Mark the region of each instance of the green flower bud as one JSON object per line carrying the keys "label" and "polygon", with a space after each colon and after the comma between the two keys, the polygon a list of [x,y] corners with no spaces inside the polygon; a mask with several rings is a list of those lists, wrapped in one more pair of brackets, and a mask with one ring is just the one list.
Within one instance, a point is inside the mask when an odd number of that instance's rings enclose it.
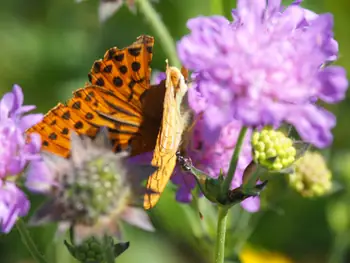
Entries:
{"label": "green flower bud", "polygon": [[[87,238],[84,242],[79,245],[74,246],[70,244],[65,241],[65,244],[72,256],[82,263],[98,263],[96,262],[102,263],[104,258],[103,251],[102,243],[97,239],[93,237]],[[113,245],[113,240],[111,237],[111,245]]]}
{"label": "green flower bud", "polygon": [[126,250],[129,246],[129,242],[123,243],[114,244],[114,241],[112,237],[106,236],[104,241],[102,241],[93,237],[86,239],[79,245],[75,245],[70,244],[66,241],[63,241],[72,256],[77,259],[81,263],[105,263],[104,256],[104,250],[106,250],[106,242],[112,249],[115,257],[117,257]]}
{"label": "green flower bud", "polygon": [[328,205],[327,212],[327,216],[328,222],[333,231],[337,233],[343,233],[347,231],[348,231],[350,224],[350,208],[348,204],[342,200],[336,200],[338,201],[334,201]]}
{"label": "green flower bud", "polygon": [[298,192],[305,197],[311,197],[320,196],[325,194],[331,189],[332,185],[332,175],[326,164],[326,163],[323,157],[320,153],[307,151],[295,164],[295,172],[289,175],[290,185]]}
{"label": "green flower bud", "polygon": [[264,167],[269,170],[274,171],[279,171],[287,168],[292,165],[296,158],[296,149],[294,148],[292,139],[288,138],[283,132],[274,130],[270,127],[266,127],[259,131],[254,131],[252,137],[253,158],[256,163]]}

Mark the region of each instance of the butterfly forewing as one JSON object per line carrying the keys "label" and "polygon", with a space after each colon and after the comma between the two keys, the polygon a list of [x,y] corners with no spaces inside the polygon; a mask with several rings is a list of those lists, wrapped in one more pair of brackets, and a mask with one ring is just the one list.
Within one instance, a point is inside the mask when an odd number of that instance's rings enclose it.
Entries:
{"label": "butterfly forewing", "polygon": [[[65,157],[69,155],[70,149],[69,134],[70,130],[74,130],[79,134],[83,134],[94,137],[100,127],[104,126],[109,128],[109,135],[114,145],[114,150],[118,151],[126,148],[132,144],[139,145],[133,149],[133,155],[141,153],[145,150],[143,146],[148,143],[143,142],[143,136],[140,136],[144,109],[141,101],[147,96],[146,92],[150,87],[150,75],[151,71],[149,67],[152,57],[152,50],[154,42],[154,38],[143,35],[138,38],[133,44],[123,49],[113,48],[107,51],[103,59],[95,62],[89,74],[90,84],[74,92],[73,98],[68,101],[66,105],[59,104],[45,115],[43,121],[27,130],[27,134],[35,132],[41,135],[43,149]],[[154,121],[155,125],[160,126],[161,112],[159,112]],[[155,138],[153,140],[155,143],[157,132],[150,136]],[[163,101],[153,103],[161,105]]]}

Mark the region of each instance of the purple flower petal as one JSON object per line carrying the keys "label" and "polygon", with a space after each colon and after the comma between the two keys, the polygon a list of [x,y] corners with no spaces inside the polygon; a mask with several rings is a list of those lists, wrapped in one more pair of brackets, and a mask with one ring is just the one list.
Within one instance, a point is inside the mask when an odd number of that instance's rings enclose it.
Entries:
{"label": "purple flower petal", "polygon": [[306,105],[302,108],[298,108],[298,110],[293,110],[295,113],[292,115],[287,115],[286,118],[287,122],[292,124],[298,131],[301,137],[305,140],[320,148],[323,148],[329,145],[333,141],[333,136],[330,130],[334,127],[336,122],[335,117],[333,114],[323,109],[313,105]]}
{"label": "purple flower petal", "polygon": [[41,160],[31,161],[27,169],[26,174],[26,179],[25,186],[31,191],[37,193],[44,193],[49,192],[52,187],[56,185],[53,175],[54,173],[50,172],[50,171],[46,164]]}
{"label": "purple flower petal", "polygon": [[14,113],[16,115],[21,115],[33,110],[36,109],[36,106],[32,105],[27,105],[23,106],[17,109]]}
{"label": "purple flower petal", "polygon": [[260,207],[260,199],[256,197],[252,197],[248,198],[241,203],[241,206],[247,211],[253,213],[259,211]]}
{"label": "purple flower petal", "polygon": [[145,153],[134,156],[128,158],[128,161],[132,163],[151,163],[151,162],[153,158],[153,152],[149,152]]}
{"label": "purple flower petal", "polygon": [[166,79],[166,73],[164,72],[156,71],[152,70],[152,75],[151,84],[155,84],[155,85],[160,83],[161,81]]}
{"label": "purple flower petal", "polygon": [[344,68],[337,66],[330,66],[332,67],[327,67],[322,71],[320,73],[320,77],[323,84],[322,87],[320,97],[323,101],[330,103],[334,103],[343,100],[345,97],[348,85],[348,81],[346,77],[346,73]]}
{"label": "purple flower petal", "polygon": [[23,116],[20,121],[19,126],[22,131],[26,131],[29,128],[40,122],[43,118],[43,114],[32,114],[24,116]]}
{"label": "purple flower petal", "polygon": [[32,154],[36,154],[36,153],[40,152],[41,146],[41,136],[37,133],[33,133],[29,135],[30,137],[30,143],[27,144],[27,151]]}
{"label": "purple flower petal", "polygon": [[1,232],[6,233],[10,232],[16,221],[19,216],[25,216],[29,210],[30,204],[27,198],[23,192],[19,189],[18,189],[14,183],[10,182],[2,183],[1,181],[0,190],[0,220]]}
{"label": "purple flower petal", "polygon": [[9,114],[13,107],[14,99],[14,95],[11,93],[6,93],[2,98],[0,102],[0,114],[1,120],[5,120],[9,115]]}
{"label": "purple flower petal", "polygon": [[14,94],[14,104],[13,111],[15,111],[21,107],[22,107],[24,101],[24,97],[22,89],[19,85],[15,84],[13,87],[12,93]]}
{"label": "purple flower petal", "polygon": [[123,213],[122,215],[122,219],[126,222],[130,224],[145,230],[150,231],[154,231],[154,228],[147,214],[143,209],[131,207],[128,207]]}
{"label": "purple flower petal", "polygon": [[193,189],[190,189],[184,186],[180,186],[177,191],[176,194],[176,200],[181,203],[190,203],[192,200],[192,195],[191,190]]}

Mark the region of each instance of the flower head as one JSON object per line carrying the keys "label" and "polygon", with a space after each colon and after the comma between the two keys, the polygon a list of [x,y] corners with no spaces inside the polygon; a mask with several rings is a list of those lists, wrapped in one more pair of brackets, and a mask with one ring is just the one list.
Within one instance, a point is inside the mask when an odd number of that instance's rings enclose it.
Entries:
{"label": "flower head", "polygon": [[18,85],[14,85],[12,92],[6,93],[2,98],[0,102],[0,156],[1,160],[0,165],[0,227],[1,232],[8,233],[12,228],[19,216],[25,216],[29,209],[29,201],[23,192],[16,186],[15,181],[19,175],[30,162],[38,159],[41,143],[40,136],[36,134],[32,134],[28,141],[25,135],[25,131],[30,127],[38,122],[43,118],[42,114],[33,114],[23,115],[36,107],[32,106],[23,105],[23,95],[22,90]]}
{"label": "flower head", "polygon": [[203,114],[205,134],[205,139],[212,142],[219,137],[221,128],[234,119],[241,121],[243,125],[254,127],[262,125],[280,126],[283,121],[292,124],[304,140],[318,147],[326,147],[332,140],[331,128],[335,126],[335,116],[314,104],[318,99],[330,103],[336,103],[344,98],[348,83],[344,68],[337,66],[325,66],[328,61],[336,59],[338,50],[337,42],[333,38],[333,17],[329,14],[318,15],[299,6],[300,1],[296,1],[287,8],[282,8],[280,0],[274,1],[259,0],[253,1],[237,0],[237,9],[232,11],[234,23],[220,16],[194,18],[188,21],[188,28],[192,31],[178,43],[178,52],[181,60],[185,67],[196,72],[196,86],[189,93],[199,92],[207,102],[207,107]]}
{"label": "flower head", "polygon": [[[233,120],[221,128],[219,136],[214,142],[207,141],[204,132],[205,120],[201,118],[202,113],[207,106],[206,101],[196,92],[190,94],[189,101],[196,114],[194,119],[196,120],[195,125],[189,139],[188,138],[189,143],[186,149],[186,156],[190,157],[194,166],[203,171],[214,178],[217,178],[222,170],[225,174],[228,170],[229,166],[239,133],[242,126],[240,122]],[[192,200],[191,190],[195,187],[196,183],[193,177],[183,173],[179,167],[177,167],[172,178],[173,182],[178,185],[177,200],[181,202],[188,202]],[[239,187],[242,183],[242,178],[244,170],[252,160],[250,141],[249,140],[250,135],[247,135],[241,151],[237,168],[232,183],[231,188]],[[247,210],[253,212],[257,211],[259,208],[259,198],[251,197],[242,202],[242,206]]]}
{"label": "flower head", "polygon": [[304,197],[310,197],[321,196],[327,193],[331,190],[332,186],[332,173],[328,168],[325,161],[324,157],[320,153],[316,152],[307,151],[295,164],[295,172],[289,175],[290,185]]}
{"label": "flower head", "polygon": [[1,159],[0,166],[0,178],[3,178],[7,176],[16,175],[22,171],[29,161],[39,158],[38,152],[40,151],[41,143],[40,136],[37,134],[32,134],[29,143],[24,134],[27,129],[37,123],[43,118],[42,114],[29,114],[24,116],[24,114],[34,109],[36,106],[23,106],[23,94],[21,89],[18,85],[14,85],[12,92],[6,93],[0,101],[0,150]]}
{"label": "flower head", "polygon": [[[154,166],[131,163],[127,161],[128,153],[124,152],[115,154],[112,150],[107,133],[104,129],[92,140],[87,137],[80,137],[73,132],[71,136],[71,154],[68,160],[49,153],[43,153],[43,164],[47,167],[46,174],[48,179],[42,182],[43,173],[36,177],[32,174],[28,179],[27,185],[31,185],[31,189],[46,192],[51,198],[36,213],[31,220],[31,224],[39,224],[51,221],[60,222],[63,231],[68,226],[73,227],[75,242],[79,243],[90,236],[101,237],[106,233],[120,236],[118,221],[123,220],[133,225],[149,230],[153,229],[147,215],[142,209],[134,207],[143,204],[140,197],[146,193],[146,189],[141,186],[141,181],[145,179],[155,171]],[[45,186],[44,183],[50,184]]]}

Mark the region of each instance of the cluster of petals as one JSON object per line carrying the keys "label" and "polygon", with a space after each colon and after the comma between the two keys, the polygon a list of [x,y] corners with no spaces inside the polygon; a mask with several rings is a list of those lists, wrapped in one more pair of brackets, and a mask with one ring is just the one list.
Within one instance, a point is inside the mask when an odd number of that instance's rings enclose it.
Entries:
{"label": "cluster of petals", "polygon": [[178,54],[184,66],[196,73],[195,86],[189,93],[199,92],[206,100],[208,106],[203,113],[205,136],[205,140],[213,142],[219,137],[222,127],[234,120],[241,121],[243,125],[251,127],[270,125],[277,127],[285,122],[294,126],[303,140],[320,148],[328,146],[333,140],[331,130],[337,123],[333,114],[318,106],[316,102],[336,103],[344,98],[348,83],[344,68],[329,64],[337,58],[338,45],[333,36],[333,18],[331,14],[316,14],[300,6],[300,1],[296,1],[287,7],[283,7],[280,0],[238,0],[236,9],[232,10],[233,23],[222,16],[198,17],[188,21],[189,34],[181,39],[178,44]]}
{"label": "cluster of petals", "polygon": [[[218,138],[213,142],[209,142],[205,139],[204,132],[205,121],[201,118],[201,113],[207,106],[205,99],[198,93],[194,92],[190,94],[189,100],[193,109],[195,110],[195,114],[196,122],[193,131],[190,135],[189,143],[186,150],[186,156],[191,158],[193,165],[198,169],[203,171],[212,178],[218,178],[219,172],[227,173],[232,155],[236,145],[239,133],[242,127],[239,121],[233,120],[224,126],[221,127]],[[171,181],[178,186],[176,197],[177,201],[186,203],[192,201],[192,191],[196,184],[195,178],[183,172],[180,167],[176,167]],[[238,187],[242,184],[242,178],[244,170],[252,160],[252,154],[250,142],[250,131],[243,143],[238,163],[233,180],[231,184],[231,189]],[[242,207],[249,212],[257,212],[260,206],[260,199],[257,197],[251,197],[241,203]]]}
{"label": "cluster of petals", "polygon": [[0,231],[6,233],[10,231],[19,216],[25,216],[29,209],[29,201],[25,195],[16,185],[15,181],[19,175],[30,162],[38,160],[40,158],[39,154],[41,146],[40,136],[37,134],[32,134],[29,139],[25,135],[25,131],[43,118],[42,114],[24,114],[36,108],[33,106],[23,106],[23,94],[21,89],[18,85],[14,85],[12,92],[5,93],[0,102],[0,156],[1,160],[0,165]]}

